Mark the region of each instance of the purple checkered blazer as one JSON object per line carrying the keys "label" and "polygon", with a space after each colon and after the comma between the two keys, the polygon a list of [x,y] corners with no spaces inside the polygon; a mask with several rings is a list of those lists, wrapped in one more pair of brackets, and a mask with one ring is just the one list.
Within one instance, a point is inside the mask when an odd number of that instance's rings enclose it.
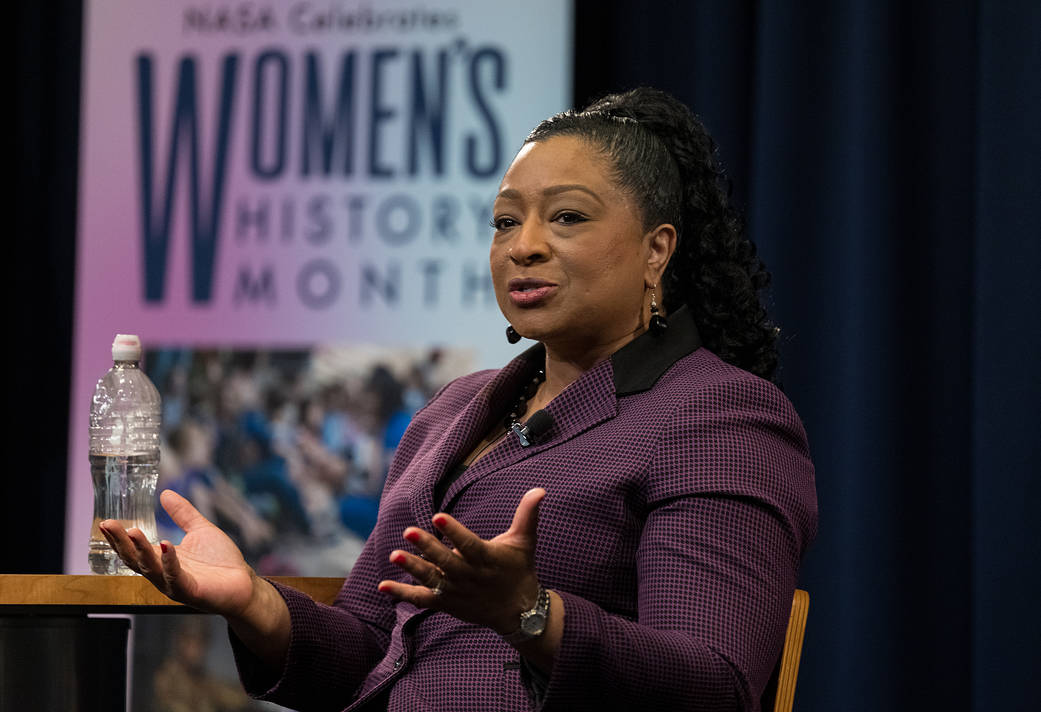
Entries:
{"label": "purple checkered blazer", "polygon": [[[538,485],[548,490],[540,511],[536,564],[541,583],[559,593],[565,603],[564,634],[541,710],[756,710],[781,648],[801,558],[816,532],[817,512],[813,473],[804,430],[789,401],[771,384],[723,362],[700,345],[691,316],[680,309],[662,338],[644,334],[586,373],[547,406],[555,424],[529,448],[510,436],[469,468],[446,491],[443,508],[484,539],[504,532],[523,493]],[[276,680],[233,638],[240,675],[250,693],[300,710],[531,710],[537,706],[519,654],[495,633],[444,614],[393,601],[375,590],[380,579],[409,579],[387,560],[391,550],[405,546],[401,534],[408,525],[432,529],[434,485],[475,447],[545,359],[538,345],[499,370],[475,373],[449,384],[415,417],[400,444],[384,490],[378,523],[333,606],[322,605],[291,589],[281,588],[292,618],[291,642],[285,666]]]}

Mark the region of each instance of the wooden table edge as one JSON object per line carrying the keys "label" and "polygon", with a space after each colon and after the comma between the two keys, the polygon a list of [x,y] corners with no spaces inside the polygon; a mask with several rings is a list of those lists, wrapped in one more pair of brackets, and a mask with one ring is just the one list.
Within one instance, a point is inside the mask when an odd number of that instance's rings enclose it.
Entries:
{"label": "wooden table edge", "polygon": [[[88,612],[189,612],[191,609],[166,597],[141,576],[62,575],[48,574],[0,574],[0,616],[6,612],[40,612],[57,611],[64,608],[84,609]],[[343,584],[343,577],[267,577],[272,581],[293,587],[305,593],[318,602],[332,604]]]}

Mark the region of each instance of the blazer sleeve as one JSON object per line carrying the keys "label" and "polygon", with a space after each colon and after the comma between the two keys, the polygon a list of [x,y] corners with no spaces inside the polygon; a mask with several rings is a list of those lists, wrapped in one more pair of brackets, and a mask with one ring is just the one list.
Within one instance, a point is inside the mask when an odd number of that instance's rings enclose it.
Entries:
{"label": "blazer sleeve", "polygon": [[612,615],[586,599],[558,590],[565,607],[564,631],[542,710],[656,709],[756,710],[781,648],[802,555],[816,531],[816,495],[804,429],[787,400],[772,385],[747,376],[721,385],[679,404],[665,426],[644,487],[647,515],[637,554],[638,578],[637,620]]}
{"label": "blazer sleeve", "polygon": [[284,667],[277,674],[266,668],[241,642],[229,628],[229,633],[239,676],[246,691],[252,697],[277,703],[293,709],[326,710],[342,710],[355,695],[357,689],[386,653],[389,641],[389,631],[377,615],[366,615],[365,611],[376,612],[381,601],[373,596],[371,601],[357,600],[350,592],[375,590],[375,582],[370,587],[357,579],[372,579],[370,546],[365,547],[333,606],[317,603],[305,594],[290,587],[274,584],[288,606],[291,624],[290,643]]}

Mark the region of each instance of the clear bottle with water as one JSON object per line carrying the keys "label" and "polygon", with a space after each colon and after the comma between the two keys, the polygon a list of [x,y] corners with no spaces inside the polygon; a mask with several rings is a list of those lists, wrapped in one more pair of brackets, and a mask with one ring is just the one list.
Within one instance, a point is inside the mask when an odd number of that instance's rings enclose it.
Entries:
{"label": "clear bottle with water", "polygon": [[90,445],[89,458],[94,490],[94,512],[88,555],[90,570],[97,574],[132,574],[113,551],[100,531],[99,524],[106,519],[119,520],[125,528],[138,527],[154,545],[157,541],[155,510],[155,493],[158,476],[160,423],[160,397],[156,388],[140,368],[141,346],[137,335],[116,335],[112,348],[113,366],[97,383],[90,410]]}

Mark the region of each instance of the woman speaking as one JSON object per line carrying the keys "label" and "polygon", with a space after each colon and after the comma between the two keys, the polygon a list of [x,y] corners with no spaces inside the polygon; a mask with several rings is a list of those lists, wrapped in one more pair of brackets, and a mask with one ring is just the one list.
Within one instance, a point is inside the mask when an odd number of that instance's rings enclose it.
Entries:
{"label": "woman speaking", "polygon": [[730,207],[710,136],[684,105],[658,91],[639,88],[548,119],[535,128],[506,172],[494,204],[490,270],[510,340],[526,337],[539,342],[500,370],[477,372],[448,384],[415,416],[399,446],[385,485],[377,524],[332,607],[256,576],[230,539],[172,491],[162,493],[162,505],[186,533],[182,544],[151,547],[141,532],[108,520],[100,526],[121,557],[171,598],[227,618],[241,678],[250,694],[305,710],[599,710],[612,709],[755,710],[780,652],[801,558],[816,531],[816,497],[805,432],[789,402],[770,381],[776,366],[776,333],[758,298],[769,277]]}

